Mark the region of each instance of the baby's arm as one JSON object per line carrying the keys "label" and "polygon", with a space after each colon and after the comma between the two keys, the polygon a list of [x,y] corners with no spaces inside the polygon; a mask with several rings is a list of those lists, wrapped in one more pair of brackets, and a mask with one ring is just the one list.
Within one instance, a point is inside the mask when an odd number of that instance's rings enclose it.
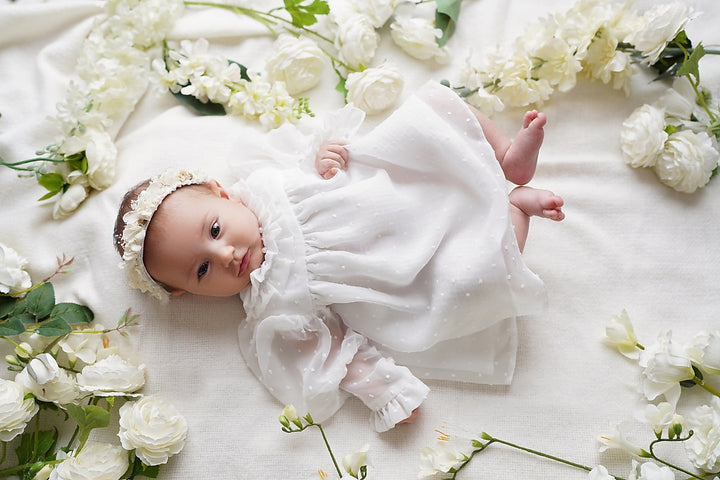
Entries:
{"label": "baby's arm", "polygon": [[318,172],[323,178],[328,179],[334,177],[339,170],[347,168],[348,156],[347,149],[343,143],[330,141],[322,144],[316,156],[315,165]]}
{"label": "baby's arm", "polygon": [[339,387],[357,397],[375,413],[375,426],[377,431],[384,431],[388,430],[398,423],[411,423],[417,418],[419,406],[424,400],[429,390],[427,386],[414,376],[406,367],[395,364],[393,360],[382,356],[374,346],[364,343],[359,349],[352,361],[347,366],[347,373]]}

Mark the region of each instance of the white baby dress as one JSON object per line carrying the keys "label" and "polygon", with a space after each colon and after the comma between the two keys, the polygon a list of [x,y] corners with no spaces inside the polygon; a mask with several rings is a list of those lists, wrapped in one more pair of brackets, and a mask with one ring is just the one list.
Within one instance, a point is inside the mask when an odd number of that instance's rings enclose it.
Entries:
{"label": "white baby dress", "polygon": [[308,141],[307,150],[299,156],[313,159],[321,140],[348,140],[349,168],[329,180],[299,168],[257,170],[231,189],[259,216],[266,253],[264,263],[251,274],[251,284],[241,295],[248,318],[238,327],[241,351],[252,371],[283,404],[289,404],[321,421],[335,413],[349,393],[358,397],[374,412],[376,430],[385,431],[410,415],[425,399],[429,389],[419,379],[448,379],[478,383],[509,384],[515,365],[517,336],[515,317],[542,313],[546,300],[543,283],[523,262],[510,222],[506,180],[475,116],[458,96],[444,86],[429,82],[377,127],[360,138],[349,138],[363,120],[362,112],[347,106],[331,118],[326,132]]}

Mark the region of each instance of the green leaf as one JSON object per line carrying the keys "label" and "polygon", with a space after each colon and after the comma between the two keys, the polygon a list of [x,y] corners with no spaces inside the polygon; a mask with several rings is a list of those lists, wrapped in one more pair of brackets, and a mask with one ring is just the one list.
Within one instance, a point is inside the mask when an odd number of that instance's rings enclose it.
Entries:
{"label": "green leaf", "polygon": [[690,56],[683,62],[677,72],[678,77],[688,75],[693,76],[696,82],[700,82],[699,65],[699,61],[706,53],[702,44],[698,44],[694,49]]}
{"label": "green leaf", "polygon": [[15,307],[16,299],[8,296],[0,296],[0,319],[7,317],[12,311]]}
{"label": "green leaf", "polygon": [[459,17],[462,0],[436,0],[435,27],[442,31],[442,36],[437,39],[437,42],[440,47],[444,46],[453,34]]}
{"label": "green leaf", "polygon": [[240,69],[240,72],[241,78],[247,81],[251,81],[251,79],[247,73],[247,67],[246,67],[242,64],[233,60],[228,60],[228,63],[238,65]]}
{"label": "green leaf", "polygon": [[25,326],[20,316],[12,316],[4,321],[0,323],[0,336],[9,336],[18,335],[25,332]]}
{"label": "green leaf", "polygon": [[45,322],[37,329],[37,333],[42,336],[51,337],[55,337],[64,335],[69,333],[73,330],[68,323],[61,318],[54,318]]}
{"label": "green leaf", "polygon": [[110,413],[103,408],[95,405],[85,405],[81,406],[68,403],[65,407],[70,415],[78,425],[78,437],[80,445],[84,445],[91,431],[96,428],[103,428],[108,426],[110,421]]}
{"label": "green leaf", "polygon": [[55,300],[54,289],[51,283],[44,283],[29,292],[26,298],[27,305],[26,308],[27,312],[34,315],[39,319],[43,319],[49,316],[55,304]]}
{"label": "green leaf", "polygon": [[53,195],[61,191],[65,182],[61,174],[57,173],[46,173],[41,175],[38,179],[38,183],[49,191]]}
{"label": "green leaf", "polygon": [[66,324],[91,323],[94,317],[94,314],[91,309],[86,306],[68,302],[57,303],[49,315],[53,319],[62,319]]}
{"label": "green leaf", "polygon": [[135,460],[132,467],[132,471],[129,478],[133,478],[137,476],[144,476],[150,478],[157,478],[159,471],[160,465],[154,466],[148,466],[143,463],[139,458],[135,457]]}
{"label": "green leaf", "polygon": [[313,0],[309,5],[303,5],[301,0],[284,0],[284,5],[285,9],[290,15],[294,26],[299,27],[306,27],[315,24],[317,21],[317,15],[323,15],[328,14],[330,10],[327,1],[323,0]]}
{"label": "green leaf", "polygon": [[173,94],[179,101],[192,108],[202,115],[215,116],[221,116],[226,115],[225,108],[220,104],[210,102],[204,103],[192,96],[183,94],[179,92],[175,93],[173,91]]}

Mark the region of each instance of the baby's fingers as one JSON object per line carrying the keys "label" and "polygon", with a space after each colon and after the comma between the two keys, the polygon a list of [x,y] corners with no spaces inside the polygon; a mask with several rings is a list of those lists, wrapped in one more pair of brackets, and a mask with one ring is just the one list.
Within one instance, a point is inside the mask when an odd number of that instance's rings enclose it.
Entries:
{"label": "baby's fingers", "polygon": [[329,179],[335,176],[338,171],[342,168],[342,164],[336,159],[327,157],[318,160],[317,165],[317,169],[319,174],[325,179]]}

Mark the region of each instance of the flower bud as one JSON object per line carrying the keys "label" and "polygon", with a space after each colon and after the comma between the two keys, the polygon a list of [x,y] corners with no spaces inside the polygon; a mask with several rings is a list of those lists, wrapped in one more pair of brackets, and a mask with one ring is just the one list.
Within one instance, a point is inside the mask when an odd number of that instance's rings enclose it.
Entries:
{"label": "flower bud", "polygon": [[32,355],[33,351],[32,346],[25,342],[20,343],[15,349],[15,352],[18,357],[26,359],[30,357]]}
{"label": "flower bud", "polygon": [[290,427],[290,423],[288,419],[285,415],[280,415],[279,417],[279,421],[284,427],[288,428]]}
{"label": "flower bud", "polygon": [[17,358],[13,355],[6,355],[5,357],[5,361],[10,365],[16,366],[20,366],[20,364]]}

